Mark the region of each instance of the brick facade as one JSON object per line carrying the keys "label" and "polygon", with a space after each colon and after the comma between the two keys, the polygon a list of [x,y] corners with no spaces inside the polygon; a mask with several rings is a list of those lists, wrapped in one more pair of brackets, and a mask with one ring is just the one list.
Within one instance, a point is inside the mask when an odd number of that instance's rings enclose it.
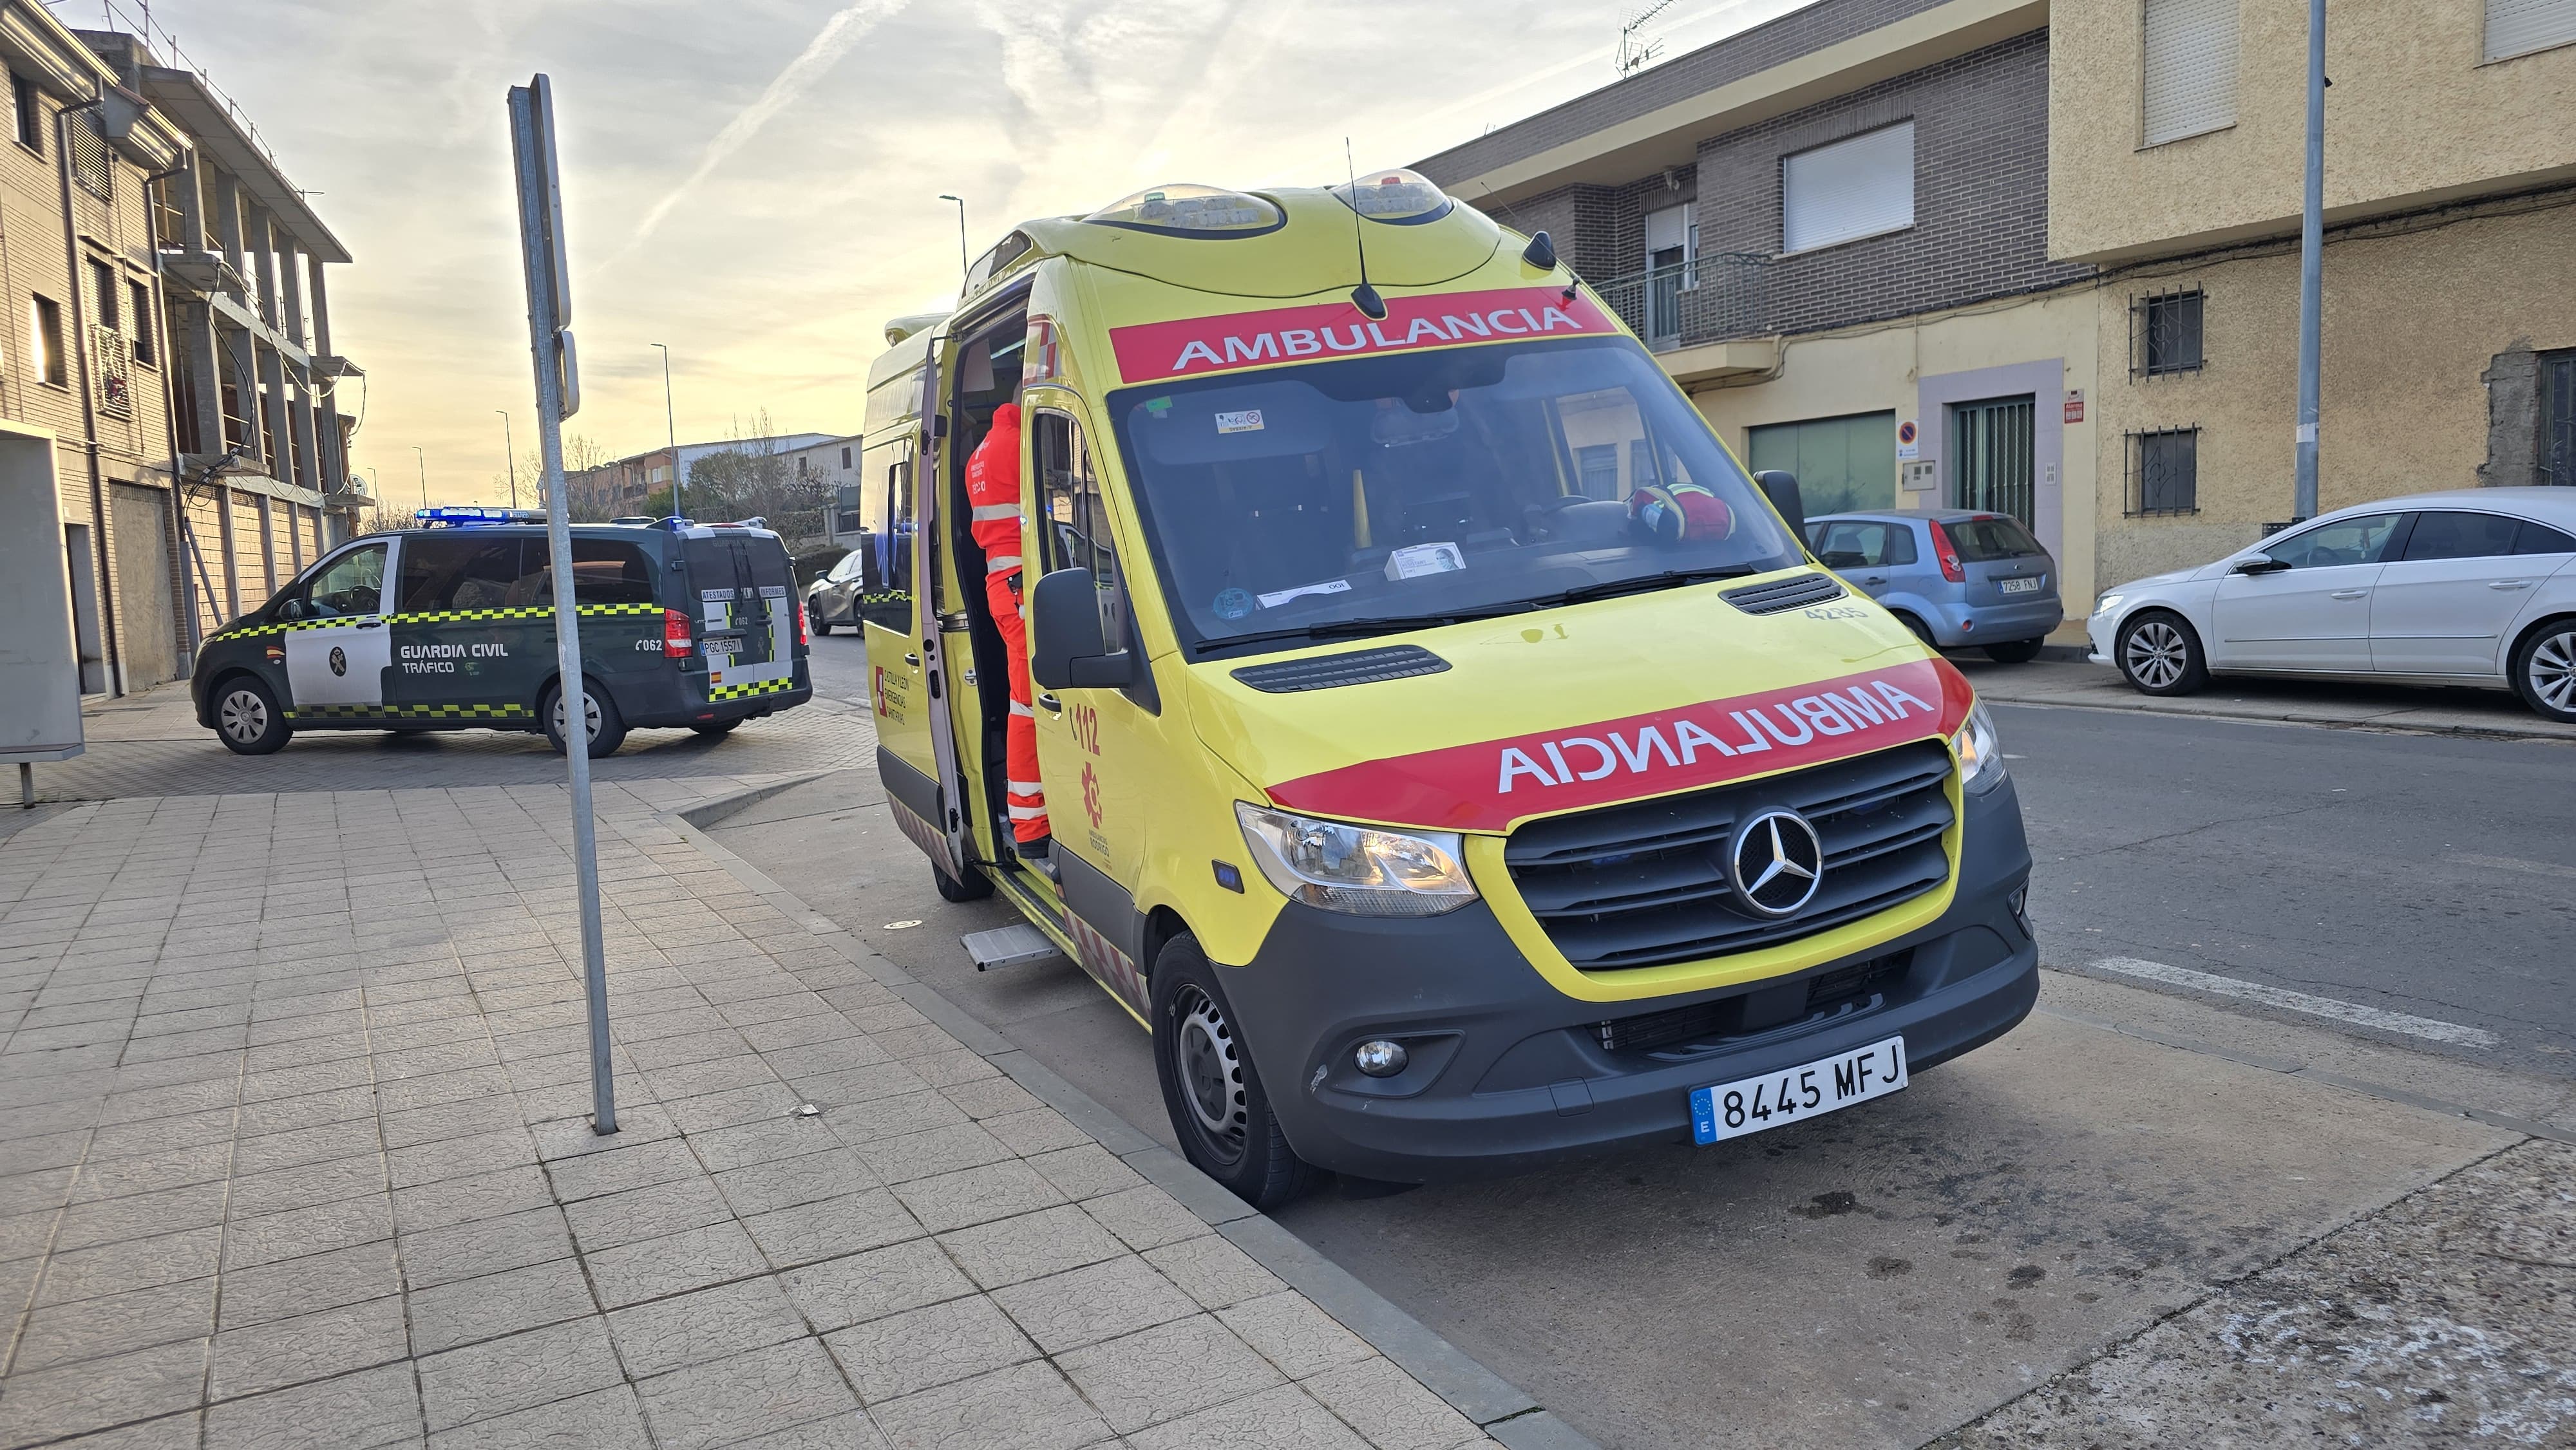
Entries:
{"label": "brick facade", "polygon": [[[2052,263],[2047,256],[2048,36],[2039,30],[1701,143],[1698,154],[1701,253],[1750,253],[1774,258],[1761,269],[1757,332],[1797,333],[1873,322],[2058,286],[2092,275],[2087,265]],[[1905,230],[1782,257],[1782,166],[1792,154],[1908,119],[1915,126],[1915,221]],[[1703,341],[1744,330],[1708,325],[1717,296],[1685,295],[1684,340]]]}

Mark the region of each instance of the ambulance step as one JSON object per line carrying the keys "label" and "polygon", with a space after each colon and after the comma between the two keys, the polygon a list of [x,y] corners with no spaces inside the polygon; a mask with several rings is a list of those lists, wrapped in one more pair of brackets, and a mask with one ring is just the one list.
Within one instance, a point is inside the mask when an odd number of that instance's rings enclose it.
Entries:
{"label": "ambulance step", "polygon": [[1060,955],[1056,946],[1037,928],[1024,922],[961,936],[961,943],[973,960],[978,972],[1038,962]]}

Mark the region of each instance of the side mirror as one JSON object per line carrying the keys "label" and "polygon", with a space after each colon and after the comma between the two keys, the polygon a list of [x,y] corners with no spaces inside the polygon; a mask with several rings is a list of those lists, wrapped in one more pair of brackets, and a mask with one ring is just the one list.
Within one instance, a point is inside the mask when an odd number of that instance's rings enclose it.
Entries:
{"label": "side mirror", "polygon": [[2266,555],[2259,555],[2239,562],[2234,566],[2231,572],[2246,575],[2263,575],[2286,570],[2291,567],[2288,563]]}
{"label": "side mirror", "polygon": [[1788,525],[1793,537],[1803,539],[1806,531],[1806,516],[1799,486],[1794,474],[1786,471],[1770,470],[1756,473],[1755,480],[1771,503]]}
{"label": "side mirror", "polygon": [[1050,690],[1073,688],[1120,688],[1132,683],[1135,673],[1134,655],[1127,650],[1110,651],[1105,638],[1097,586],[1091,570],[1067,567],[1040,577],[1029,597],[1028,612],[1033,643],[1031,678],[1039,687]]}
{"label": "side mirror", "polygon": [[292,621],[303,618],[307,607],[304,600],[300,597],[287,599],[280,607],[279,616],[282,620]]}

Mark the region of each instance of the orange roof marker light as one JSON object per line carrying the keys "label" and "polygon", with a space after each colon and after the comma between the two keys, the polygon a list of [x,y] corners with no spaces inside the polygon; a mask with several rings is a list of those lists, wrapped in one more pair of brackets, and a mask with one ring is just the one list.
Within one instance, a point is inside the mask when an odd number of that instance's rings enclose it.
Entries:
{"label": "orange roof marker light", "polygon": [[1455,203],[1430,180],[1411,170],[1398,169],[1377,172],[1331,189],[1333,195],[1369,220],[1396,225],[1416,225],[1438,220],[1450,213]]}
{"label": "orange roof marker light", "polygon": [[1083,218],[1085,222],[1164,235],[1226,238],[1262,235],[1282,228],[1286,215],[1277,205],[1257,195],[1194,184],[1173,184],[1148,189],[1122,199]]}

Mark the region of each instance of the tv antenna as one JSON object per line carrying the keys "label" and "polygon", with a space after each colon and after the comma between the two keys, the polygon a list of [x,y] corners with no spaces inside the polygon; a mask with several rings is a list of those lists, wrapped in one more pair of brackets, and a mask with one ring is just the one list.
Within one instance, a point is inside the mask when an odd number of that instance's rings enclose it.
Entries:
{"label": "tv antenna", "polygon": [[1619,75],[1623,77],[1632,74],[1658,57],[1663,49],[1663,40],[1642,40],[1640,33],[1646,25],[1674,4],[1677,0],[1657,0],[1653,4],[1631,11],[1621,27],[1614,65]]}

